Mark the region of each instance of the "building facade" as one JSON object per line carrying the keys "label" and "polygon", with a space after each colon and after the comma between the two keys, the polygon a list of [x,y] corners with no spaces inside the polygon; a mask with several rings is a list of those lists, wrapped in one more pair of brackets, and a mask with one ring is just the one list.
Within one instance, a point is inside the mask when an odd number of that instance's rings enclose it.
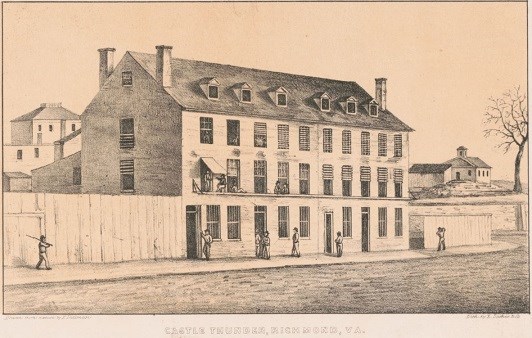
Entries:
{"label": "building facade", "polygon": [[[4,172],[20,172],[30,175],[32,170],[51,163],[63,156],[68,156],[81,150],[81,136],[80,132],[81,124],[80,116],[63,107],[60,103],[43,103],[36,109],[11,121],[11,143],[4,145],[3,151],[4,161]],[[56,142],[66,138],[74,133],[76,137],[70,137],[67,144],[64,142],[59,146]]]}
{"label": "building facade", "polygon": [[355,83],[172,58],[170,46],[158,46],[155,54],[127,52],[115,68],[110,62],[114,49],[100,49],[100,90],[81,117],[84,127],[83,150],[81,154],[82,193],[158,195],[182,196],[182,224],[176,224],[187,258],[201,257],[201,230],[209,229],[214,239],[212,256],[252,256],[255,252],[255,233],[269,231],[272,255],[291,254],[293,228],[299,229],[301,253],[335,253],[334,240],[338,231],[344,236],[344,252],[408,249],[408,149],[410,128],[386,109],[386,79],[377,79],[375,99]]}

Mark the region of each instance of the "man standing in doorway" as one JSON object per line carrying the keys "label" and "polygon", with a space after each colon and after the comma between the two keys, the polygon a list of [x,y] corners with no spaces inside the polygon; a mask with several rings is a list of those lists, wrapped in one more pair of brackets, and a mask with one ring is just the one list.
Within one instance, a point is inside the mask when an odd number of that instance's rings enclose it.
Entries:
{"label": "man standing in doorway", "polygon": [[293,244],[292,251],[292,256],[300,257],[299,242],[300,237],[298,232],[298,228],[296,227],[293,228],[294,232],[294,233],[292,237]]}
{"label": "man standing in doorway", "polygon": [[261,257],[261,247],[262,239],[261,235],[260,230],[257,229],[256,231],[255,238],[256,256],[257,258]]}
{"label": "man standing in doorway", "polygon": [[51,270],[47,256],[47,248],[51,246],[52,245],[46,242],[46,238],[44,235],[40,235],[40,240],[38,244],[39,252],[39,260],[36,266],[36,269],[39,269],[42,262],[44,261],[46,269],[47,270]]}
{"label": "man standing in doorway", "polygon": [[270,259],[270,243],[269,232],[265,230],[264,235],[262,238],[262,258],[266,259]]}
{"label": "man standing in doorway", "polygon": [[203,252],[206,260],[209,261],[210,257],[210,253],[211,245],[213,241],[212,237],[208,229],[206,229],[201,235],[204,241]]}
{"label": "man standing in doorway", "polygon": [[337,237],[335,240],[337,253],[337,257],[341,257],[343,253],[343,239],[342,235],[340,231],[337,232]]}

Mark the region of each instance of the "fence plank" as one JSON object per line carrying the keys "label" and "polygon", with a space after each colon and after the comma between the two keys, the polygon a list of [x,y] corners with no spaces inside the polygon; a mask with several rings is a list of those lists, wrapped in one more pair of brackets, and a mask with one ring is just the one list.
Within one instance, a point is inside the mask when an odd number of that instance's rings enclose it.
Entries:
{"label": "fence plank", "polygon": [[139,253],[140,259],[146,259],[149,257],[147,249],[147,244],[146,213],[147,215],[146,206],[146,196],[138,196],[138,206],[137,210],[138,224],[139,228],[138,229],[139,239],[138,237],[139,249]]}
{"label": "fence plank", "polygon": [[90,211],[89,224],[90,232],[91,262],[95,262],[98,263],[103,261],[102,252],[102,237],[100,232],[101,216],[101,208],[100,199],[98,195],[89,195],[89,213]]}
{"label": "fence plank", "polygon": [[113,197],[106,195],[101,195],[100,199],[101,207],[100,228],[102,248],[103,262],[111,262],[120,261],[117,257],[115,249],[116,241],[114,238],[115,235],[113,215]]}
{"label": "fence plank", "polygon": [[86,194],[82,195],[77,195],[79,204],[78,214],[78,218],[80,223],[80,234],[81,256],[82,262],[92,262],[92,249],[91,244],[92,240],[91,227],[91,215],[90,196]]}
{"label": "fence plank", "polygon": [[175,199],[169,198],[168,197],[168,201],[169,223],[169,232],[170,250],[170,254],[172,258],[177,258],[177,243],[175,239],[176,237],[176,226],[177,222],[176,221],[175,204]]}
{"label": "fence plank", "polygon": [[120,196],[112,196],[112,226],[113,232],[112,236],[113,240],[115,261],[124,261],[123,250],[123,242],[124,240],[122,235],[121,222],[121,205]]}
{"label": "fence plank", "polygon": [[131,234],[131,260],[140,260],[139,245],[139,234],[138,229],[139,225],[138,212],[138,206],[139,202],[138,200],[138,196],[129,196],[130,200],[129,207],[130,205],[129,214],[129,222]]}
{"label": "fence plank", "polygon": [[131,231],[130,208],[130,200],[131,196],[120,196],[120,225],[122,236],[123,241],[122,242],[122,249],[123,260],[128,261],[126,260],[131,260]]}
{"label": "fence plank", "polygon": [[155,234],[154,228],[155,230],[154,219],[154,200],[153,196],[146,196],[146,209],[147,213],[146,218],[147,242],[147,250],[148,256],[151,260],[155,258],[154,247]]}

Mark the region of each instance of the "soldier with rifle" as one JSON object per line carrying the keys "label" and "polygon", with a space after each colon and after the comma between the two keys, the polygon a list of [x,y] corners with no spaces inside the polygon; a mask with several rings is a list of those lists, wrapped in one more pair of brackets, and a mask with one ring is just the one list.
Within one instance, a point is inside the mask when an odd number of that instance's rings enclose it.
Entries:
{"label": "soldier with rifle", "polygon": [[47,257],[47,248],[53,245],[51,244],[46,242],[46,237],[43,235],[40,236],[40,239],[30,236],[26,235],[31,238],[38,239],[39,241],[38,247],[39,249],[39,260],[36,266],[36,269],[39,269],[42,262],[44,261],[46,269],[47,270],[51,270],[51,268],[49,265],[49,261]]}

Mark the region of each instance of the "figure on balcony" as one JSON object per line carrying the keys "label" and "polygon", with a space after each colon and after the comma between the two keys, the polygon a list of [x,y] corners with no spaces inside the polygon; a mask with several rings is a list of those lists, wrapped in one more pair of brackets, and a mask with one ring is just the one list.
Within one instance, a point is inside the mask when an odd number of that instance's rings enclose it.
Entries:
{"label": "figure on balcony", "polygon": [[217,192],[225,192],[226,190],[226,178],[225,174],[221,174],[221,176],[217,177],[218,182],[217,187],[216,193]]}
{"label": "figure on balcony", "polygon": [[275,184],[274,191],[275,194],[279,194],[283,193],[283,189],[281,185],[281,183],[278,179]]}

